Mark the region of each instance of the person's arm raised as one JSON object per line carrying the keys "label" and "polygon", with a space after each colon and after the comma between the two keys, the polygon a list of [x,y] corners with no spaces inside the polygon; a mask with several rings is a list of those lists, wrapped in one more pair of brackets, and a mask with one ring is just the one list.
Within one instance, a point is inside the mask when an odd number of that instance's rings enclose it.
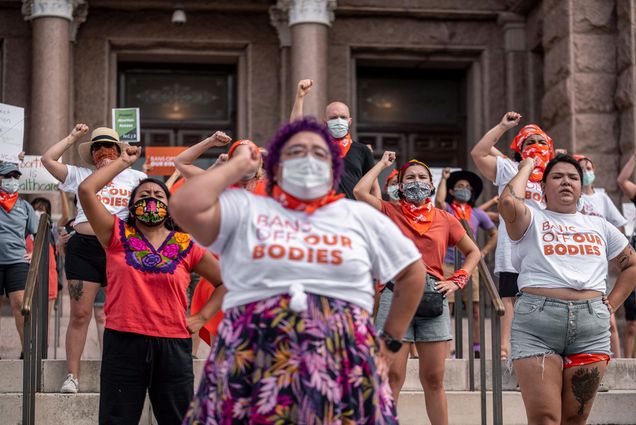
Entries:
{"label": "person's arm raised", "polygon": [[256,168],[260,162],[260,152],[256,150],[240,150],[226,163],[209,169],[187,180],[171,198],[169,209],[172,217],[184,230],[192,235],[201,245],[208,246],[216,240],[220,227],[220,214],[219,197],[226,188],[237,182],[248,172]]}
{"label": "person's arm raised", "polygon": [[41,159],[43,166],[59,181],[63,183],[67,179],[68,170],[67,165],[58,162],[59,158],[71,147],[78,141],[88,132],[89,128],[86,124],[77,123],[69,135],[49,148],[42,156]]}
{"label": "person's arm raised", "polygon": [[447,206],[446,202],[447,192],[447,180],[450,175],[450,168],[447,167],[443,169],[439,184],[436,192],[435,205],[438,208],[445,210]]}
{"label": "person's arm raised", "polygon": [[501,122],[487,132],[471,151],[471,155],[476,166],[483,176],[494,182],[496,179],[496,166],[497,150],[493,151],[494,146],[505,132],[518,125],[522,115],[515,112],[508,112],[503,117]]}
{"label": "person's arm raised", "polygon": [[114,217],[106,208],[98,198],[96,194],[119,174],[131,166],[140,157],[141,151],[141,147],[128,147],[122,151],[120,157],[94,172],[79,185],[78,192],[79,199],[85,214],[95,234],[102,246],[108,247],[114,224]]}
{"label": "person's arm raised", "polygon": [[303,118],[303,108],[304,98],[310,91],[313,85],[313,80],[309,79],[304,79],[299,81],[297,87],[297,91],[294,103],[290,116],[290,122],[292,122]]}
{"label": "person's arm raised", "polygon": [[385,151],[380,161],[379,161],[360,179],[354,188],[353,193],[356,200],[365,202],[377,209],[381,211],[382,205],[382,200],[379,198],[373,195],[372,190],[375,182],[377,182],[378,177],[383,170],[391,166],[394,162],[396,158],[396,154],[391,151]]}
{"label": "person's arm raised", "polygon": [[636,197],[636,184],[631,181],[633,171],[636,165],[636,151],[630,157],[626,164],[625,164],[617,178],[617,182],[623,193],[630,201]]}
{"label": "person's arm raised", "polygon": [[500,215],[505,223],[508,234],[512,240],[519,240],[525,233],[531,221],[531,215],[529,210],[525,203],[525,193],[527,182],[531,174],[534,167],[534,160],[531,158],[525,158],[519,165],[518,172],[506,186],[500,196],[498,207]]}
{"label": "person's arm raised", "polygon": [[184,178],[188,179],[205,171],[192,163],[210,148],[226,146],[231,140],[231,138],[221,131],[216,131],[213,135],[190,147],[186,150],[180,153],[174,160],[176,169],[182,174]]}

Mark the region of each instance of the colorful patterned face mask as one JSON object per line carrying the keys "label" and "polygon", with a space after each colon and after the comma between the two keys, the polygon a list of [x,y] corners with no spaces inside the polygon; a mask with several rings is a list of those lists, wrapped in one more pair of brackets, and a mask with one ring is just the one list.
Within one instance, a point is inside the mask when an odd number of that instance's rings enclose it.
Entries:
{"label": "colorful patterned face mask", "polygon": [[140,222],[147,226],[151,226],[152,227],[160,225],[164,222],[168,214],[168,206],[162,201],[153,197],[147,197],[139,199],[130,209],[130,213]]}

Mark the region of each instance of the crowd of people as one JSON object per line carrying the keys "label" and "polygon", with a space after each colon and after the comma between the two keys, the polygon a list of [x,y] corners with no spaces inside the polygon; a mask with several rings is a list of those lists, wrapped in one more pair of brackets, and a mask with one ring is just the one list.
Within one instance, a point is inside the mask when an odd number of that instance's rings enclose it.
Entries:
{"label": "crowd of people", "polygon": [[[628,223],[605,192],[594,187],[596,167],[590,155],[561,153],[550,136],[536,124],[523,125],[513,139],[510,158],[495,146],[505,133],[521,125],[522,115],[510,111],[476,143],[470,154],[479,173],[444,169],[437,185],[425,158],[399,158],[397,152],[385,151],[376,163],[371,149],[351,138],[352,119],[347,105],[339,101],[328,104],[322,121],[303,115],[303,102],[313,88],[312,80],[301,80],[290,119],[268,142],[232,138],[219,131],[175,157],[176,172],[165,182],[130,168],[142,155],[141,148],[122,142],[113,128],[94,128],[88,141],[82,142],[90,128],[81,123],[43,154],[42,163],[59,182],[61,190],[76,197],[76,217],[65,211],[48,253],[63,252],[71,314],[66,336],[67,373],[60,392],[77,393],[80,389],[80,363],[92,315],[103,323],[99,424],[137,424],[148,394],[158,424],[277,423],[398,423],[397,404],[410,357],[417,357],[427,413],[431,424],[448,424],[448,406],[444,384],[445,363],[451,352],[453,310],[461,309],[453,296],[472,282],[474,337],[471,348],[479,357],[480,351],[478,262],[494,251],[494,270],[506,311],[502,323],[501,357],[513,363],[530,424],[562,423],[585,424],[610,359],[622,353],[614,312],[625,302],[625,325],[622,354],[633,358],[636,327],[636,256],[623,228]],[[18,194],[20,171],[16,164],[0,163],[0,291],[9,298],[21,342],[23,322],[20,310],[39,213],[51,214],[51,201],[39,197],[29,204]],[[636,204],[635,153],[617,178],[624,195]],[[195,393],[192,358],[201,339],[212,347]],[[230,147],[206,170],[194,162],[210,148]],[[478,206],[484,188],[482,177],[497,185],[497,196]],[[82,166],[60,162],[64,152],[77,146]],[[55,300],[59,285],[54,261],[49,276],[49,299]]]}

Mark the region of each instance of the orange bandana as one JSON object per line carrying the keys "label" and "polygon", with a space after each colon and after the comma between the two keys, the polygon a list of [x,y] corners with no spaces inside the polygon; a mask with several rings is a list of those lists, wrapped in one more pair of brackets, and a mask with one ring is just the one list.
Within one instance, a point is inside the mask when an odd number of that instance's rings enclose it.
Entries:
{"label": "orange bandana", "polygon": [[2,191],[0,191],[0,205],[7,213],[11,211],[17,201],[18,197],[18,193],[9,194],[9,193]]}
{"label": "orange bandana", "polygon": [[341,139],[334,139],[339,143],[341,150],[341,158],[344,158],[347,154],[352,144],[352,140],[350,134],[348,133],[347,132],[346,136]]}
{"label": "orange bandana", "polygon": [[235,151],[239,146],[246,145],[250,147],[253,152],[260,152],[257,145],[251,141],[247,139],[242,139],[244,140],[238,140],[233,143],[228,151],[228,157],[231,159]]}
{"label": "orange bandana", "polygon": [[309,201],[300,200],[282,190],[278,185],[274,185],[272,191],[272,197],[281,204],[285,208],[297,211],[303,211],[308,214],[313,214],[318,209],[337,200],[344,198],[345,194],[336,194],[334,190],[321,198],[315,200]]}
{"label": "orange bandana", "polygon": [[455,201],[452,201],[450,205],[453,211],[456,218],[460,220],[464,220],[469,222],[472,213],[472,209],[473,209],[471,205],[467,203],[462,204]]}
{"label": "orange bandana", "polygon": [[393,178],[397,176],[398,176],[399,173],[397,169],[393,169],[387,177],[385,181],[384,190],[386,192],[388,185],[389,181]]}
{"label": "orange bandana", "polygon": [[400,206],[403,214],[407,220],[411,228],[419,234],[420,236],[427,232],[431,225],[435,214],[435,208],[433,208],[433,204],[430,199],[428,199],[422,206],[417,206],[404,200],[400,200]]}
{"label": "orange bandana", "polygon": [[229,188],[239,188],[247,190],[255,195],[262,196],[267,196],[266,189],[267,183],[267,179],[253,179],[242,184],[238,183],[234,184]]}
{"label": "orange bandana", "polygon": [[[548,162],[555,157],[554,152],[553,142],[546,132],[541,129],[538,125],[530,124],[523,127],[515,137],[510,146],[510,148],[521,155],[523,159],[530,157],[535,159],[535,167],[530,178],[530,181],[535,182],[540,182],[543,176],[543,173]],[[522,151],[521,150],[524,140],[533,135],[539,135],[547,142],[547,146],[541,145],[535,145]]]}

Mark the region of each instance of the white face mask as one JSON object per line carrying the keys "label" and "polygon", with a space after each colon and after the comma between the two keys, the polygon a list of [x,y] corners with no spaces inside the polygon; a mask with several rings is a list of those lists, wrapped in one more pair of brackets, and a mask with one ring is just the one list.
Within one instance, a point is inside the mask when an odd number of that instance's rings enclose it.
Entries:
{"label": "white face mask", "polygon": [[307,156],[293,159],[285,160],[282,164],[282,177],[280,185],[284,191],[301,200],[311,200],[319,198],[326,195],[332,189],[332,174],[331,163],[320,161],[309,155]]}
{"label": "white face mask", "polygon": [[1,184],[1,186],[2,190],[10,194],[16,193],[18,191],[19,187],[19,180],[15,178],[3,178]]}
{"label": "white face mask", "polygon": [[343,118],[335,118],[327,121],[327,125],[329,132],[333,138],[337,139],[341,139],[347,135],[349,129],[348,120]]}

